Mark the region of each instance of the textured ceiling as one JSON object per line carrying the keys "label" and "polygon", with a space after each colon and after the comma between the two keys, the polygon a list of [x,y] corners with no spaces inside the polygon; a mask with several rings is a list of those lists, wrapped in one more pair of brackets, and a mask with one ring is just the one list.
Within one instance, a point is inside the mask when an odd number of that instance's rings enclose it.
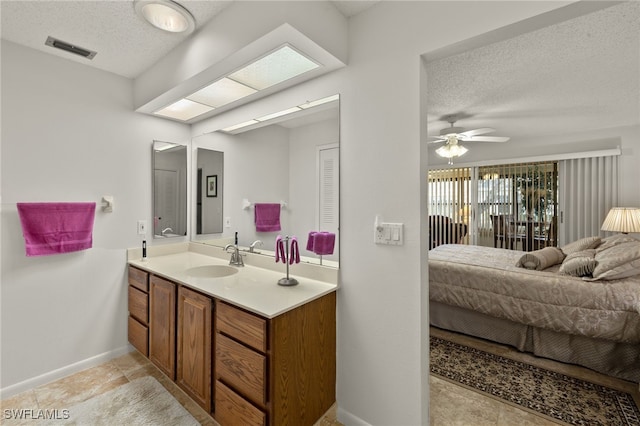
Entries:
{"label": "textured ceiling", "polygon": [[442,120],[442,116],[459,113],[464,117],[455,124],[466,129],[492,127],[496,129],[495,136],[512,136],[511,144],[521,140],[636,124],[640,123],[640,2],[631,2],[614,6],[509,39],[431,62],[427,64],[427,106],[429,135],[436,135],[449,124]]}
{"label": "textured ceiling", "polygon": [[[163,32],[149,25],[136,15],[132,0],[102,1],[17,1],[1,0],[1,38],[35,49],[130,78],[134,78],[150,67],[180,43],[188,36]],[[189,10],[196,19],[196,30],[208,22],[230,4],[230,1],[209,0],[205,1],[187,0],[177,1]],[[44,45],[47,36],[51,36],[86,49],[97,51],[96,57],[92,61]],[[333,3],[344,16],[350,17],[372,6],[378,1],[337,1]]]}

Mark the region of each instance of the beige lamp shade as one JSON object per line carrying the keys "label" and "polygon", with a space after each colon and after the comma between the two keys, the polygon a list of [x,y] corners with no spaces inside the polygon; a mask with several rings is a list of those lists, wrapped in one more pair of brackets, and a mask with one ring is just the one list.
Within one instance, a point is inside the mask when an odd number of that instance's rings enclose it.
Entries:
{"label": "beige lamp shade", "polygon": [[602,231],[629,233],[640,233],[640,208],[618,207],[614,207],[609,212],[605,219],[601,228]]}

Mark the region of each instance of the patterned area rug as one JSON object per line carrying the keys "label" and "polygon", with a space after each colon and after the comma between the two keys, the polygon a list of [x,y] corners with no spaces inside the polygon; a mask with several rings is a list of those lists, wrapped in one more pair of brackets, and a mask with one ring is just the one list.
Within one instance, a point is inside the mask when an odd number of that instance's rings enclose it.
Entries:
{"label": "patterned area rug", "polygon": [[43,424],[85,425],[89,426],[104,425],[150,426],[163,425],[198,426],[200,425],[187,410],[153,377],[144,377],[133,381],[117,388],[69,408],[68,412],[69,418],[63,422],[59,420]]}
{"label": "patterned area rug", "polygon": [[574,425],[640,425],[640,411],[630,394],[509,359],[435,337],[430,337],[430,372],[439,377],[552,419]]}

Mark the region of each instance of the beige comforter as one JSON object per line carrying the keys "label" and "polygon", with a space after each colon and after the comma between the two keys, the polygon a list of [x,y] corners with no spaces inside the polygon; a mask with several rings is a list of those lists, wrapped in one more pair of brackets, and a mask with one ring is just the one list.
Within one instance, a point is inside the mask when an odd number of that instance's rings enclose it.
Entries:
{"label": "beige comforter", "polygon": [[610,281],[585,281],[580,278],[557,274],[558,265],[542,271],[528,270],[514,266],[524,252],[476,246],[458,245],[441,245],[429,252],[429,270],[430,300],[460,307],[520,323],[566,333],[629,343],[640,343],[640,276]]}

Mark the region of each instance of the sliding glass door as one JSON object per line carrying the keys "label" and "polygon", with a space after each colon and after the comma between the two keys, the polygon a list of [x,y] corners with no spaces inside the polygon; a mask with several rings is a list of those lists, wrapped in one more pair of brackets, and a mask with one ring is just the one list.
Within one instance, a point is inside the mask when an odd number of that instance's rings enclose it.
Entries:
{"label": "sliding glass door", "polygon": [[[436,170],[429,171],[429,211],[431,232],[439,238],[432,238],[431,246],[447,243],[460,243],[531,251],[548,245],[557,246],[558,186],[558,169],[557,162],[539,162]],[[466,232],[464,236],[460,237],[461,230]]]}

